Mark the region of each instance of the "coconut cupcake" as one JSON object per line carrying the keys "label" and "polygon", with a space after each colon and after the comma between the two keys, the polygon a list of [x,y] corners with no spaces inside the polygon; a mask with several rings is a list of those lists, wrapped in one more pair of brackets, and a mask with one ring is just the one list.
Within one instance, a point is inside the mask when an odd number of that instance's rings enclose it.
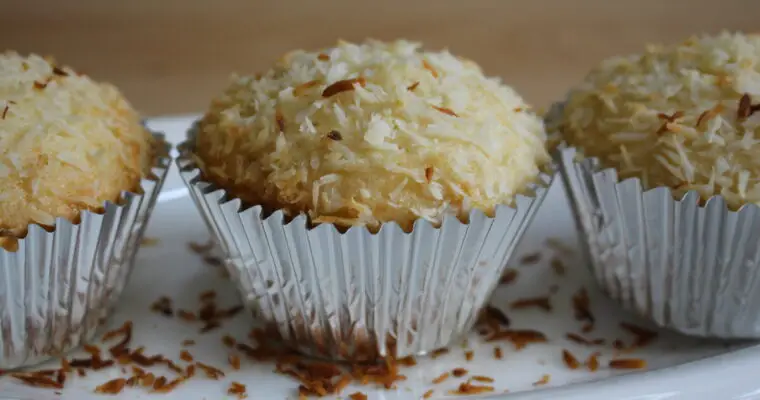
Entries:
{"label": "coconut cupcake", "polygon": [[147,217],[159,190],[167,167],[166,146],[162,139],[146,131],[136,113],[118,91],[110,85],[97,83],[71,69],[34,55],[23,57],[11,51],[0,55],[0,245],[0,340],[0,369],[31,365],[66,351],[90,338],[122,289]]}
{"label": "coconut cupcake", "polygon": [[268,322],[276,324],[281,335],[304,351],[332,358],[367,358],[394,353],[398,356],[428,351],[446,345],[467,331],[495,284],[516,242],[539,203],[549,178],[542,171],[548,164],[544,126],[516,92],[495,79],[485,77],[477,65],[444,52],[424,52],[414,43],[369,41],[362,44],[342,43],[319,52],[290,52],[264,75],[235,77],[190,134],[179,162],[194,198],[228,258],[228,265],[250,307]]}
{"label": "coconut cupcake", "polygon": [[760,280],[754,279],[760,270],[756,246],[760,228],[760,124],[760,68],[760,37],[726,33],[716,36],[700,36],[674,46],[650,46],[641,54],[609,59],[593,70],[549,119],[559,130],[569,148],[561,152],[562,172],[583,231],[597,278],[606,291],[624,304],[660,324],[688,334],[725,337],[760,337]]}

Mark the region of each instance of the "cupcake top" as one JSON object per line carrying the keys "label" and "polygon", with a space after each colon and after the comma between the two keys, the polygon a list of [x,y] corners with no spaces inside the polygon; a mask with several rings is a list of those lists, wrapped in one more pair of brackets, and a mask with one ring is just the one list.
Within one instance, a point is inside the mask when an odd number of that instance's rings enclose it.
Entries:
{"label": "cupcake top", "polygon": [[642,54],[608,59],[591,72],[582,84],[572,90],[565,104],[560,129],[564,140],[580,149],[584,156],[598,157],[604,167],[617,168],[620,178],[639,177],[645,189],[663,186],[671,187],[678,198],[690,190],[696,190],[704,200],[714,195],[722,195],[733,210],[747,203],[760,204],[760,72],[760,36],[724,33],[719,35],[695,37],[674,46],[650,46]]}
{"label": "cupcake top", "polygon": [[513,89],[485,76],[476,64],[445,52],[422,52],[417,43],[368,41],[362,44],[339,42],[335,47],[316,52],[297,51],[286,54],[271,70],[257,76],[234,77],[224,92],[215,98],[199,126],[194,156],[206,179],[212,181],[249,205],[261,205],[270,210],[282,209],[288,216],[306,212],[314,223],[334,223],[341,226],[364,225],[371,227],[394,220],[407,230],[419,217],[438,224],[448,212],[465,219],[471,209],[480,209],[490,215],[498,204],[510,204],[518,193],[524,192],[537,180],[541,166],[548,161],[543,124]]}
{"label": "cupcake top", "polygon": [[87,77],[35,55],[24,57],[12,52],[0,53],[0,236],[5,244],[12,243],[25,234],[29,223],[52,227],[59,216],[75,222],[81,210],[97,210],[103,208],[105,202],[118,200],[122,191],[138,191],[141,177],[150,170],[152,136],[142,127],[139,117],[118,91],[110,85],[96,83]]}

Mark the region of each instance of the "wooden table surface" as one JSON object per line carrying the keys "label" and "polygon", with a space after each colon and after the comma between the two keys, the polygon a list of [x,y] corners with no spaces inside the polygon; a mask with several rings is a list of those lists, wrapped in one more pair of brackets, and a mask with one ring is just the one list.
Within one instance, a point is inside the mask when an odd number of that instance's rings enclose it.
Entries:
{"label": "wooden table surface", "polygon": [[593,64],[612,54],[635,52],[648,42],[676,42],[694,33],[733,30],[760,32],[760,0],[547,0],[447,0],[323,1],[267,0],[140,0],[122,1],[90,0],[7,0],[0,15],[0,47],[25,53],[32,52],[54,55],[58,60],[99,79],[118,84],[136,107],[148,116],[203,111],[210,96],[222,88],[231,72],[245,73],[263,70],[282,53],[297,48],[315,49],[333,44],[339,38],[355,41],[369,37],[380,39],[406,38],[421,41],[430,49],[448,47],[453,52],[480,62],[488,74],[501,76],[539,107],[557,98]]}

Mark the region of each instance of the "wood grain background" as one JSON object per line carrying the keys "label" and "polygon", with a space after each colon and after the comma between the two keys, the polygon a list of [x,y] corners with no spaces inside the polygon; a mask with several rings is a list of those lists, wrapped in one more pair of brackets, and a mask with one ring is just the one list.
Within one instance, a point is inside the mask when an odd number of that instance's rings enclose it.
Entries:
{"label": "wood grain background", "polygon": [[493,0],[448,0],[426,1],[404,0],[369,1],[221,0],[63,0],[0,0],[4,5],[0,17],[0,48],[54,55],[61,62],[120,86],[136,107],[148,115],[203,111],[210,96],[223,86],[230,72],[252,72],[262,70],[281,54],[295,48],[317,48],[331,45],[339,37],[347,40],[408,38],[421,41],[430,49],[446,48],[481,63],[488,74],[499,75],[540,107],[557,98],[592,65],[610,54],[635,52],[648,42],[676,42],[694,33],[726,30],[760,31],[760,0],[531,0],[527,1]]}

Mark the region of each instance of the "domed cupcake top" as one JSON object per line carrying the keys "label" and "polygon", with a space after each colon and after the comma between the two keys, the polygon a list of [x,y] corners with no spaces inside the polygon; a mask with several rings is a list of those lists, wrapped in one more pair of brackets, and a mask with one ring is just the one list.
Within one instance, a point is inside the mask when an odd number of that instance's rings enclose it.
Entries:
{"label": "domed cupcake top", "polygon": [[474,208],[491,213],[496,205],[507,204],[537,180],[541,166],[548,161],[543,124],[514,90],[483,74],[478,65],[445,52],[422,52],[418,44],[402,41],[389,43],[369,41],[359,44],[340,42],[335,47],[316,52],[296,51],[288,54],[270,70],[259,76],[236,77],[221,95],[217,96],[199,125],[195,157],[206,178],[221,186],[250,205],[262,205],[269,209],[282,209],[290,215],[306,212],[314,222],[377,227],[381,222],[396,221],[407,229],[419,217],[438,223],[447,212],[464,217]]}
{"label": "domed cupcake top", "polygon": [[96,210],[102,208],[105,202],[118,200],[122,191],[138,190],[141,177],[150,170],[153,137],[141,126],[140,118],[118,91],[110,85],[97,83],[69,68],[56,65],[36,55],[25,57],[13,52],[0,53],[0,236],[7,237],[23,236],[30,223],[53,226],[56,218],[61,217],[74,221],[82,210]]}
{"label": "domed cupcake top", "polygon": [[697,190],[703,199],[721,194],[733,209],[747,203],[760,203],[760,107],[760,36],[724,33],[719,35],[695,37],[674,46],[650,46],[642,54],[608,59],[591,72],[582,84],[572,90],[565,104],[561,126],[562,137],[571,145],[579,147],[585,157],[599,157],[603,166],[616,168],[622,178],[641,177],[645,189],[668,185],[680,196],[689,190]]}

